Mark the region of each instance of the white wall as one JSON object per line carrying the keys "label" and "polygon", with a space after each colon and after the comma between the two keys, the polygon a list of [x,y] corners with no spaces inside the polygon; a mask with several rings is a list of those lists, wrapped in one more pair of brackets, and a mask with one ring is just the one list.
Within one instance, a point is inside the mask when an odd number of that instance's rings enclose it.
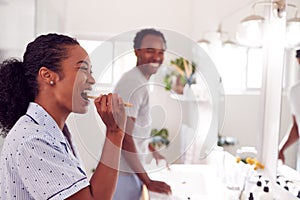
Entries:
{"label": "white wall", "polygon": [[[225,119],[222,134],[226,136],[233,137],[238,139],[238,144],[235,146],[229,146],[225,147],[225,149],[235,155],[237,149],[243,146],[252,146],[257,147],[258,142],[259,122],[261,118],[260,113],[261,105],[260,107],[261,100],[261,96],[258,94],[247,94],[241,95],[226,95],[225,100]],[[284,94],[282,100],[281,122],[280,131],[280,142],[284,135],[288,133],[291,127],[292,123],[292,119],[290,111],[290,106],[286,94]],[[296,167],[296,156],[297,144],[295,143],[285,152],[286,158],[286,164],[294,168]]]}
{"label": "white wall", "polygon": [[[98,0],[89,0],[85,1],[77,0],[65,0],[63,4],[58,0],[47,1],[45,0],[39,0],[38,7],[42,10],[46,11],[49,7],[52,11],[51,15],[45,15],[44,12],[37,13],[42,16],[39,22],[42,26],[38,31],[39,33],[53,31],[65,32],[74,35],[95,35],[99,38],[101,36],[112,36],[127,31],[144,27],[158,27],[178,31],[185,34],[190,34],[192,25],[191,7],[192,1],[176,1],[176,4],[173,0],[158,1],[160,0],[146,1],[132,0],[126,1],[114,0],[110,1]],[[63,21],[53,22],[52,17],[53,14],[55,18],[63,18]],[[59,5],[63,8],[59,9],[53,10],[53,5]],[[47,22],[52,22],[51,25],[46,27]]]}
{"label": "white wall", "polygon": [[[256,0],[248,0],[242,1],[238,0],[222,1],[208,1],[190,0],[182,1],[166,0],[162,1],[156,0],[149,1],[133,0],[124,1],[120,0],[114,0],[110,1],[102,0],[88,0],[84,1],[78,0],[65,0],[62,4],[60,0],[45,1],[47,0],[38,0],[38,6],[43,12],[37,13],[42,16],[39,23],[42,27],[37,32],[59,31],[68,33],[72,35],[93,35],[99,38],[101,36],[110,36],[134,29],[138,29],[142,27],[153,27],[167,29],[181,33],[188,36],[194,40],[200,40],[204,32],[217,30],[219,24],[222,23],[225,31],[234,32],[239,21],[244,17],[250,14],[251,3]],[[59,4],[61,8],[53,10],[53,5]],[[62,21],[54,22],[53,19],[58,18],[65,19]],[[52,11],[48,18],[46,14],[50,10]],[[48,23],[51,22],[49,26],[44,25]],[[233,38],[235,34],[231,34]]]}
{"label": "white wall", "polygon": [[0,61],[5,58],[14,56],[15,57],[21,58],[25,49],[27,43],[31,41],[34,37],[34,27],[35,29],[34,21],[35,9],[34,0],[23,1],[19,0],[11,0],[0,4],[0,48]]}

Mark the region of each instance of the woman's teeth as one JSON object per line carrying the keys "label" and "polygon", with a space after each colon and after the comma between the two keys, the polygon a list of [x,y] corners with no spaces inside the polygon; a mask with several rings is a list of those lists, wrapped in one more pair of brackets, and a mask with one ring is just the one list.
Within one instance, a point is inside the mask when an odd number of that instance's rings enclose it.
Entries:
{"label": "woman's teeth", "polygon": [[85,91],[81,93],[82,98],[86,100],[88,100],[88,99],[87,95],[88,97],[87,91],[86,93]]}

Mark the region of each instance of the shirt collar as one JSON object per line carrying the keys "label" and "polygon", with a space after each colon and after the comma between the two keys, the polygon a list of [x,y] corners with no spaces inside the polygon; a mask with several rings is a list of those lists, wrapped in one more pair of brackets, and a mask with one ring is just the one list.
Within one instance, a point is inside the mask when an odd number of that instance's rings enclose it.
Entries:
{"label": "shirt collar", "polygon": [[140,77],[145,83],[149,81],[142,72],[140,68],[136,67],[132,69],[137,70]]}
{"label": "shirt collar", "polygon": [[[32,102],[31,102],[28,107],[27,112],[26,114],[30,116],[34,121],[47,130],[47,133],[57,140],[66,144],[66,139],[61,130],[55,121],[51,116],[43,107],[36,103]],[[49,130],[51,130],[51,134],[50,135]]]}

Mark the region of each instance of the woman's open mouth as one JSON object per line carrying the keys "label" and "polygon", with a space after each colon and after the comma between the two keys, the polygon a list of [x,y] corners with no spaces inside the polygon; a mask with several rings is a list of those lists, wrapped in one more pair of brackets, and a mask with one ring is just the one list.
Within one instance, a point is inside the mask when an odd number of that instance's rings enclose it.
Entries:
{"label": "woman's open mouth", "polygon": [[81,92],[81,96],[85,101],[89,101],[88,96],[88,92],[90,91],[83,90],[85,91]]}

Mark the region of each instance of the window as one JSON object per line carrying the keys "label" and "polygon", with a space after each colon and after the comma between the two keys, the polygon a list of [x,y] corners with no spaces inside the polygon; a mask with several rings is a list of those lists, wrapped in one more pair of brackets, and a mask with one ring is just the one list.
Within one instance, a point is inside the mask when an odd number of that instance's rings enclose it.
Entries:
{"label": "window", "polygon": [[[214,62],[220,75],[222,78],[225,93],[238,93],[247,91],[260,89],[262,82],[263,61],[262,56],[262,49],[258,48],[248,49],[243,47],[229,46],[220,46],[218,47],[211,47],[208,49],[208,53]],[[93,65],[93,72],[100,66],[103,68],[100,76],[96,78],[97,83],[101,83],[102,88],[106,83],[107,87],[112,87],[118,81],[122,74],[132,68],[136,63],[136,58],[133,49],[129,51],[123,51],[128,49],[129,42],[115,41],[114,42],[85,40],[79,40],[79,42],[84,49],[90,54]],[[98,45],[105,45],[106,52],[103,51],[96,56],[98,60],[93,60],[93,52],[97,51]],[[107,61],[107,66],[103,66],[103,59]],[[102,60],[99,64],[99,54]],[[164,59],[167,60],[169,56],[167,54]]]}
{"label": "window", "polygon": [[262,83],[263,66],[263,62],[262,49],[260,48],[258,49],[249,49],[248,52],[247,56],[248,56],[247,62],[246,75],[247,75],[246,80],[246,88],[249,89],[258,89],[261,87]]}
{"label": "window", "polygon": [[214,62],[219,73],[222,78],[225,93],[237,93],[260,89],[262,84],[263,61],[262,56],[262,48],[253,48],[249,49],[244,47],[240,47],[231,45],[226,46],[219,46],[211,47],[206,51],[210,56]]}
{"label": "window", "polygon": [[[108,87],[114,85],[119,79],[123,73],[135,66],[136,58],[134,54],[133,50],[122,55],[118,56],[124,49],[127,44],[126,42],[99,41],[91,40],[78,40],[80,44],[87,52],[90,56],[93,67],[93,71],[97,73],[95,78],[97,82],[108,86]],[[116,57],[118,59],[112,59]]]}

